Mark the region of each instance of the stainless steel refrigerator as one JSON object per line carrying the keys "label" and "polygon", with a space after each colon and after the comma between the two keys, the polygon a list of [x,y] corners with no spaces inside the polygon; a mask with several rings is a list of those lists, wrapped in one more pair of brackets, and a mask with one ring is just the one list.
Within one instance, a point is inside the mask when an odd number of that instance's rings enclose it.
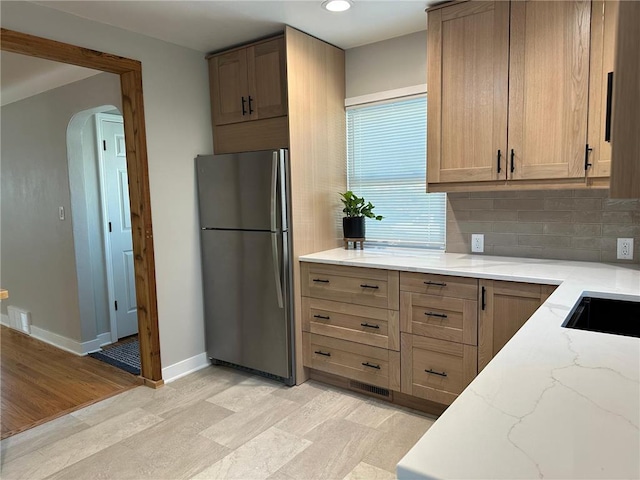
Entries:
{"label": "stainless steel refrigerator", "polygon": [[289,232],[288,169],[287,150],[276,150],[196,157],[204,291],[205,327],[207,354],[214,364],[228,364],[249,369],[278,379],[289,385],[295,384],[293,361],[293,321]]}

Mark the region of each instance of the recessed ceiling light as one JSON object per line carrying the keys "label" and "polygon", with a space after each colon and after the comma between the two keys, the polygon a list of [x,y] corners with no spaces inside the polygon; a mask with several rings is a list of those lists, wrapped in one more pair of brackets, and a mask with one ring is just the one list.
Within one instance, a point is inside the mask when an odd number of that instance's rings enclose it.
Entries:
{"label": "recessed ceiling light", "polygon": [[352,2],[349,0],[326,0],[322,3],[322,7],[329,11],[334,12],[340,12],[348,10],[352,6]]}

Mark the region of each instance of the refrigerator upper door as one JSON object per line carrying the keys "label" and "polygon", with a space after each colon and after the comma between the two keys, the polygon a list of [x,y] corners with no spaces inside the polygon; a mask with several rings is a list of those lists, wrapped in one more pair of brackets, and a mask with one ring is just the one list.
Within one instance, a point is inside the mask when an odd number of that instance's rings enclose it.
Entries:
{"label": "refrigerator upper door", "polygon": [[282,204],[286,182],[282,176],[286,170],[283,166],[286,156],[283,150],[275,152],[271,150],[245,153],[208,156],[197,156],[196,161],[198,188],[200,223],[201,228],[271,231],[280,231],[286,228],[286,204]]}
{"label": "refrigerator upper door", "polygon": [[202,230],[201,235],[203,262],[206,344],[209,357],[287,378],[292,377],[291,316],[290,311],[288,253],[288,234],[248,231]]}

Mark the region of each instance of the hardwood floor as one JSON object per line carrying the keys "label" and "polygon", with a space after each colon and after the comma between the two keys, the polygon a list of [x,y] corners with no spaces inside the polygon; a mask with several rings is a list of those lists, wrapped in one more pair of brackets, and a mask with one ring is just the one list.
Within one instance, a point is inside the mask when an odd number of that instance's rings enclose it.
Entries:
{"label": "hardwood floor", "polygon": [[140,379],[112,366],[87,356],[81,357],[59,349],[2,325],[0,329],[1,345],[0,355],[1,395],[1,439],[5,438],[78,409],[140,385]]}
{"label": "hardwood floor", "polygon": [[199,479],[224,480],[393,480],[397,463],[434,422],[434,418],[372,398],[310,380],[300,386],[286,387],[280,383],[220,366],[211,366],[157,389],[138,387],[0,442],[2,480],[84,480],[94,478],[108,479],[163,480]]}

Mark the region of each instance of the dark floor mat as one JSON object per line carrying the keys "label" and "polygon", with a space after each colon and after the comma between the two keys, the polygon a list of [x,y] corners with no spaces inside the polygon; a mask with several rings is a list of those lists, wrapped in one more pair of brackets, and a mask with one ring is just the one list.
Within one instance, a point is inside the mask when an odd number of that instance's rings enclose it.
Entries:
{"label": "dark floor mat", "polygon": [[138,340],[126,343],[111,348],[88,354],[92,357],[126,371],[135,375],[140,375],[140,360],[139,345]]}

